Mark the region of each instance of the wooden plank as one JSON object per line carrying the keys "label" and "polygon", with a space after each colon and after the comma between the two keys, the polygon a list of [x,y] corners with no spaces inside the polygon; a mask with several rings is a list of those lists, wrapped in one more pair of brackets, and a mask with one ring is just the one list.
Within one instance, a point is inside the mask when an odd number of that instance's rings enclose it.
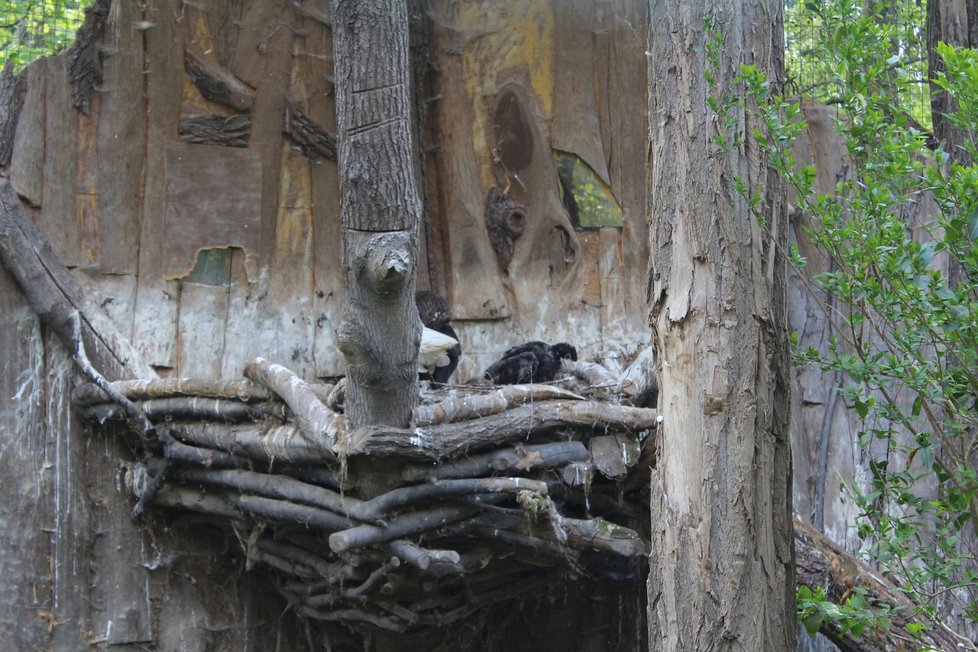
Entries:
{"label": "wooden plank", "polygon": [[265,331],[265,322],[259,312],[260,296],[264,294],[262,286],[267,280],[249,279],[245,267],[245,252],[240,249],[232,249],[227,320],[224,325],[225,343],[220,377],[227,379],[236,379],[242,376],[245,362],[253,357],[260,356],[266,357],[263,349],[274,336],[274,332]]}
{"label": "wooden plank", "polygon": [[142,201],[141,181],[146,139],[146,109],[143,68],[143,35],[133,26],[144,17],[140,3],[113,2],[103,38],[103,81],[99,95],[101,99],[97,122],[96,147],[98,154],[96,169],[98,196],[97,206],[102,234],[99,270],[109,274],[136,274],[138,261],[139,212]]}
{"label": "wooden plank", "polygon": [[275,245],[268,274],[269,281],[265,308],[274,314],[288,315],[288,319],[279,319],[277,345],[267,354],[270,360],[285,365],[302,377],[311,377],[314,369],[313,355],[314,327],[315,317],[312,303],[314,295],[314,262],[310,172],[308,160],[287,143],[282,142],[280,204],[275,232]]}
{"label": "wooden plank", "polygon": [[278,199],[283,121],[288,84],[282,82],[289,78],[292,65],[291,49],[294,36],[291,23],[294,19],[293,12],[286,5],[272,2],[254,2],[246,4],[240,21],[240,30],[228,65],[235,75],[256,89],[251,132],[251,146],[260,156],[262,170],[260,212],[263,217],[260,240],[263,248],[259,255],[260,266],[264,267],[270,264],[274,243],[279,204]]}
{"label": "wooden plank", "polygon": [[212,379],[220,377],[225,338],[224,327],[228,312],[228,288],[186,282],[182,282],[179,310],[176,372],[179,376]]}
{"label": "wooden plank", "polygon": [[105,313],[123,337],[130,338],[133,324],[133,314],[135,305],[136,277],[132,275],[107,275],[95,273],[91,273],[87,270],[76,269],[72,271],[72,275],[82,288]]}
{"label": "wooden plank", "polygon": [[39,213],[38,226],[50,243],[57,257],[69,268],[83,263],[75,205],[79,118],[80,114],[74,107],[68,77],[68,57],[65,52],[48,60],[45,98],[46,102],[44,137],[46,151],[62,153],[57,156],[45,156],[43,173],[44,179],[41,204],[43,210]]}
{"label": "wooden plank", "polygon": [[456,319],[501,319],[509,316],[511,312],[484,221],[484,208],[488,187],[483,187],[479,158],[486,153],[476,151],[472,117],[474,100],[467,95],[463,82],[465,71],[461,58],[447,53],[457,47],[458,32],[449,25],[436,25],[432,39],[434,56],[441,66],[441,73],[438,77],[436,92],[442,98],[434,105],[433,120],[442,126],[440,142],[435,156],[439,177],[437,198],[431,198],[439,203],[437,215],[446,216],[442,232],[448,239],[449,267],[451,271],[449,301]]}
{"label": "wooden plank", "polygon": [[40,322],[9,272],[0,264],[0,303],[5,307],[0,312],[0,355],[3,371],[0,375],[0,468],[0,489],[7,498],[0,502],[0,530],[3,534],[3,544],[0,548],[0,638],[10,650],[50,649],[51,598],[50,535],[46,530],[53,520],[51,508],[51,481],[53,473],[48,455],[47,430],[45,420],[47,400],[44,384],[44,345]]}
{"label": "wooden plank", "polygon": [[649,249],[646,209],[646,177],[647,141],[634,135],[648,133],[647,48],[648,3],[631,0],[613,0],[600,15],[600,28],[595,30],[597,70],[606,72],[598,74],[598,95],[602,100],[599,110],[602,138],[608,161],[610,186],[622,209],[623,221],[620,249],[623,268],[631,271],[623,275],[622,310],[618,318],[624,321],[623,330],[641,345],[648,342],[651,336],[647,323],[646,292]]}
{"label": "wooden plank", "polygon": [[44,387],[47,409],[45,421],[51,448],[53,514],[51,555],[52,587],[51,620],[55,625],[51,648],[59,650],[88,648],[90,604],[90,548],[93,536],[91,506],[85,487],[86,469],[86,439],[80,436],[80,425],[75,420],[69,400],[76,372],[71,356],[52,333],[45,338],[45,363]]}
{"label": "wooden plank", "polygon": [[18,193],[34,206],[40,205],[42,201],[44,170],[46,111],[46,89],[48,59],[42,58],[30,64],[21,74],[25,75],[27,80],[27,91],[16,129],[10,171],[10,179]]}
{"label": "wooden plank", "polygon": [[[313,361],[312,375],[318,377],[334,377],[344,374],[345,361],[337,346],[334,328],[340,322],[343,291],[339,193],[336,161],[320,159],[308,162],[312,219],[313,261],[314,272],[312,302],[313,328]],[[331,133],[336,132],[332,77],[332,32],[320,22],[307,17],[301,21],[295,43],[296,56],[292,67],[289,96],[309,117]],[[329,14],[329,0],[319,0],[314,3],[304,3],[304,8],[316,14]]]}
{"label": "wooden plank", "polygon": [[[644,339],[639,336],[640,331],[633,330],[633,320],[628,318],[625,305],[625,277],[623,262],[623,244],[620,230],[615,228],[604,228],[599,231],[599,253],[598,266],[601,288],[601,335],[604,340],[610,340],[614,349],[625,345],[629,353],[636,352],[638,341]],[[631,346],[630,340],[638,340]]]}
{"label": "wooden plank", "polygon": [[166,144],[177,133],[183,78],[183,39],[172,7],[165,3],[151,3],[146,6],[144,18],[155,26],[145,32],[146,110],[151,119],[147,120],[146,155],[143,171],[143,202],[141,207],[138,264],[139,274],[134,313],[133,344],[148,363],[159,368],[171,368],[176,365],[175,354],[176,326],[179,289],[177,282],[163,280],[163,218],[165,202],[165,166]]}
{"label": "wooden plank", "polygon": [[555,21],[553,38],[554,58],[560,64],[555,66],[554,107],[551,135],[554,149],[573,153],[586,162],[606,184],[610,183],[606,155],[599,125],[597,77],[606,69],[595,53],[595,27],[602,6],[589,0],[550,0]]}
{"label": "wooden plank", "polygon": [[262,221],[260,195],[262,184],[262,169],[259,154],[251,150],[205,145],[170,143],[166,145],[166,177],[162,235],[163,277],[173,279],[186,275],[194,267],[197,252],[204,248],[240,247],[253,256],[259,251]]}

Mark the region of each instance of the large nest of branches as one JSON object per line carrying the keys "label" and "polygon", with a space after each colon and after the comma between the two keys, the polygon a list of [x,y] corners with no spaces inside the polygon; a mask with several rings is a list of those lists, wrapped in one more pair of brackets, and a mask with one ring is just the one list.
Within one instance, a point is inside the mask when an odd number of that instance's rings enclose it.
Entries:
{"label": "large nest of branches", "polygon": [[656,410],[632,406],[628,398],[640,390],[595,364],[566,361],[563,378],[551,384],[429,389],[424,383],[411,429],[376,427],[350,429],[342,410],[343,385],[306,383],[283,367],[257,358],[246,365],[243,379],[222,382],[170,379],[108,383],[101,380],[78,387],[73,398],[85,417],[102,423],[123,418],[143,444],[144,462],[125,465],[125,486],[137,500],[133,515],[139,516],[149,505],[210,515],[234,530],[249,565],[262,564],[276,571],[279,591],[309,620],[340,624],[359,632],[383,630],[402,633],[444,626],[475,616],[493,606],[543,592],[557,580],[576,574],[632,574],[648,555],[648,515],[640,496],[648,483]]}

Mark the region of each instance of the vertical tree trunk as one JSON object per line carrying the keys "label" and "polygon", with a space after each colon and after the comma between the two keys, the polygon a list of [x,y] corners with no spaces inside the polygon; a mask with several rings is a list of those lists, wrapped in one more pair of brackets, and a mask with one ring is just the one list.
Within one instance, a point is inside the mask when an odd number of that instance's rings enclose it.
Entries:
{"label": "vertical tree trunk", "polygon": [[[928,64],[929,74],[931,78],[944,70],[943,64],[935,48],[940,41],[954,46],[974,48],[978,47],[978,3],[967,0],[930,0],[927,4],[926,32],[928,51]],[[931,83],[931,102],[934,137],[944,144],[947,152],[954,162],[966,165],[970,163],[970,158],[962,146],[968,135],[952,125],[945,115],[956,108],[952,99],[935,85]]]}
{"label": "vertical tree trunk", "polygon": [[[652,478],[652,554],[648,589],[650,649],[660,650],[785,650],[794,648],[794,558],[792,538],[787,335],[785,305],[785,262],[774,242],[784,243],[787,224],[782,186],[768,169],[751,135],[752,121],[742,110],[734,109],[735,128],[744,139],[735,151],[725,152],[713,141],[724,123],[707,108],[706,96],[739,91],[733,82],[741,62],[758,65],[777,86],[783,70],[782,1],[757,2],[652,0],[649,39],[650,121],[649,201],[651,246],[649,292],[654,344],[660,364],[660,457]],[[733,188],[738,175],[752,192],[761,192],[766,228],[760,226]],[[722,33],[715,90],[704,79],[707,41]],[[712,30],[704,29],[704,17],[711,18]]]}
{"label": "vertical tree trunk", "polygon": [[347,412],[354,426],[370,424],[407,425],[417,398],[417,364],[420,324],[414,302],[418,223],[421,209],[415,179],[411,140],[407,12],[404,0],[333,0],[333,18],[339,171],[343,238],[343,264],[346,275],[344,315],[336,334],[347,363]]}

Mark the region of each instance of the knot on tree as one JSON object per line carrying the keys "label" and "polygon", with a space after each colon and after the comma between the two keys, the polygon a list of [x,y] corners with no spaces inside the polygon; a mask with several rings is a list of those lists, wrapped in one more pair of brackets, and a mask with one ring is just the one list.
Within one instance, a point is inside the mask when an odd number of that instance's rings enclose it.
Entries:
{"label": "knot on tree", "polygon": [[489,191],[487,198],[484,218],[487,226],[490,242],[496,255],[500,270],[508,274],[508,267],[513,257],[516,240],[522,235],[527,221],[527,213],[525,207],[511,197],[498,187],[494,186]]}
{"label": "knot on tree", "polygon": [[379,296],[387,298],[398,295],[406,280],[413,275],[415,260],[411,235],[407,232],[391,232],[377,235],[371,238],[366,247],[366,253],[360,273],[366,275],[366,279],[375,293]]}

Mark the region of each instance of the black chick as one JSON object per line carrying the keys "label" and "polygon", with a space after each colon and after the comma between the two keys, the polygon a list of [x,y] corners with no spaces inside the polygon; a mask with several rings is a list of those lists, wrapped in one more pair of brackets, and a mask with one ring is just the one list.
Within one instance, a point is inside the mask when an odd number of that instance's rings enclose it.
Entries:
{"label": "black chick", "polygon": [[485,377],[497,385],[548,382],[553,380],[560,369],[562,359],[577,360],[576,348],[566,343],[551,345],[538,341],[533,341],[507,350],[501,359],[491,365],[485,373]]}
{"label": "black chick", "polygon": [[[415,297],[417,307],[422,323],[427,327],[459,340],[458,336],[450,324],[452,316],[450,308],[445,298],[435,292],[427,291],[417,291]],[[458,365],[461,354],[461,345],[457,345],[447,352],[449,360],[449,365],[436,367],[431,379],[434,383],[445,384],[448,380]]]}

